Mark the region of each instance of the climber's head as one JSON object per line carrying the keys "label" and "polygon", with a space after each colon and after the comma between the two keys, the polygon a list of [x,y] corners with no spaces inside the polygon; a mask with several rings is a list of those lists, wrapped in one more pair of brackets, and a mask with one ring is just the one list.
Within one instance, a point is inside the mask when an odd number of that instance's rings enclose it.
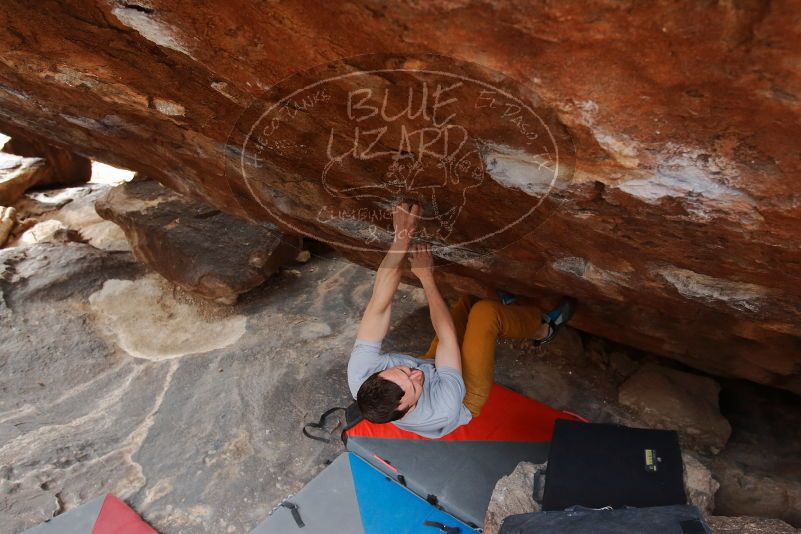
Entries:
{"label": "climber's head", "polygon": [[401,418],[416,404],[423,392],[424,374],[420,369],[412,368],[405,366],[396,366],[373,374],[362,384],[357,393],[357,403],[361,413],[365,419],[374,423],[387,423]]}

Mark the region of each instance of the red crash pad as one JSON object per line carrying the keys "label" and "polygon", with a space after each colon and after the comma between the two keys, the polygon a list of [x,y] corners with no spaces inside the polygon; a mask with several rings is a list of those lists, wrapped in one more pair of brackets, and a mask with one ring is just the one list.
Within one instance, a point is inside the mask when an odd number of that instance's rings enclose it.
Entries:
{"label": "red crash pad", "polygon": [[97,519],[92,529],[92,534],[159,534],[138,516],[134,511],[118,498],[109,493],[105,498]]}
{"label": "red crash pad", "polygon": [[[550,442],[556,419],[582,420],[577,416],[551,407],[533,399],[525,397],[502,386],[495,384],[480,415],[437,441],[493,441],[516,442]],[[363,420],[345,433],[350,437],[361,437],[414,440],[425,440],[429,439],[401,429],[392,424],[376,424]]]}

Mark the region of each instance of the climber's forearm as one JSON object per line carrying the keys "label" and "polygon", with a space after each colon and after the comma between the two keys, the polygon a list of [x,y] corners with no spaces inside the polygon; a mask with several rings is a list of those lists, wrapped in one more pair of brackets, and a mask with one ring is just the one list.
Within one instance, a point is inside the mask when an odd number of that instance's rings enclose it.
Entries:
{"label": "climber's forearm", "polygon": [[399,285],[402,275],[404,261],[409,248],[410,238],[396,238],[387,254],[380,265],[376,273],[376,277],[370,302],[377,310],[382,310],[390,306]]}
{"label": "climber's forearm", "polygon": [[357,335],[358,339],[377,341],[382,340],[388,331],[391,312],[391,306],[402,276],[403,262],[409,247],[410,238],[396,238],[387,254],[377,270],[372,295],[363,316]]}
{"label": "climber's forearm", "polygon": [[428,301],[431,321],[438,339],[439,340],[435,356],[435,367],[449,367],[461,372],[461,355],[458,340],[454,323],[448,307],[439,290],[432,274],[420,278],[423,287]]}

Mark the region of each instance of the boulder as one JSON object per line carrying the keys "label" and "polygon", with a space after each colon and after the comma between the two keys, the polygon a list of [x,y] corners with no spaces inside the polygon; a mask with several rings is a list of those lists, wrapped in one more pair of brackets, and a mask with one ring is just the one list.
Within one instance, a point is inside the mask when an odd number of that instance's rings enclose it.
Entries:
{"label": "boulder", "polygon": [[0,153],[0,205],[10,206],[25,193],[25,191],[43,181],[47,180],[51,174],[51,169],[43,158],[26,158]]}
{"label": "boulder", "polygon": [[65,224],[58,220],[54,219],[48,219],[34,224],[23,232],[14,242],[14,246],[29,246],[41,243],[73,241],[77,241],[75,233],[70,232],[70,230]]}
{"label": "boulder", "polygon": [[592,336],[587,339],[584,347],[587,358],[603,370],[608,371],[618,384],[638,370],[642,363],[632,358],[631,350],[611,343],[607,340]]}
{"label": "boulder", "polygon": [[684,473],[683,472],[685,489],[689,504],[696,506],[706,516],[710,516],[715,508],[715,494],[718,490],[720,485],[713,477],[711,471],[700,461],[698,457],[691,453],[683,450],[682,454]]}
{"label": "boulder", "polygon": [[639,363],[632,359],[626,352],[620,351],[616,351],[609,354],[609,368],[617,375],[625,378],[633,374],[639,367]]}
{"label": "boulder", "polygon": [[718,383],[709,378],[649,363],[641,368],[620,386],[618,394],[618,401],[635,412],[641,421],[651,427],[675,430],[679,432],[684,446],[697,450],[716,454],[724,447],[731,434],[731,425],[720,413],[718,399],[720,388]]}
{"label": "boulder", "polygon": [[534,499],[535,487],[541,502],[544,485],[544,480],[547,464],[533,464],[529,462],[520,462],[510,475],[503,477],[497,482],[492,494],[485,518],[484,534],[497,534],[505,518],[511,515],[535,512],[541,511],[541,504]]}
{"label": "boulder", "polygon": [[62,148],[56,147],[36,138],[15,135],[3,145],[2,152],[30,158],[41,158],[45,160],[51,170],[50,174],[35,185],[74,185],[88,182],[91,178],[92,170],[92,164],[90,159],[80,156]]}
{"label": "boulder", "polygon": [[[544,306],[558,294],[573,295],[581,304],[572,323],[583,331],[675,359],[709,373],[739,377],[801,393],[801,210],[796,198],[801,187],[801,161],[796,155],[801,126],[798,31],[801,4],[792,0],[720,2],[611,2],[604,0],[565,2],[380,2],[361,0],[349,3],[183,3],[170,0],[84,2],[65,0],[41,9],[37,2],[9,2],[2,11],[0,82],[0,132],[33,133],[87,156],[145,173],[177,191],[208,202],[224,212],[276,224],[284,230],[325,240],[356,262],[375,268],[388,244],[388,204],[408,194],[424,202],[427,233],[450,284],[476,292],[498,288],[540,300]],[[374,50],[394,50],[393,55],[354,57]]]}
{"label": "boulder", "polygon": [[0,155],[0,205],[11,205],[16,201],[30,188],[42,185],[71,185],[87,182],[91,176],[91,161],[62,149],[50,146],[42,142],[15,136],[6,142]]}
{"label": "boulder", "polygon": [[197,295],[223,303],[233,304],[239,295],[259,286],[282,265],[294,259],[300,249],[300,239],[284,234],[268,223],[252,223],[225,213],[207,204],[179,194],[154,181],[140,179],[111,188],[108,193],[96,202],[95,209],[100,216],[119,225],[123,229],[135,256],[168,280]]}
{"label": "boulder", "polygon": [[6,241],[15,223],[16,217],[16,210],[12,207],[6,207],[0,206],[0,247],[2,247]]}
{"label": "boulder", "polygon": [[721,486],[716,496],[715,513],[728,516],[740,515],[773,517],[787,522],[796,527],[801,527],[801,480],[799,480],[797,463],[794,472],[767,472],[752,465],[748,465],[725,457],[717,457],[712,467],[713,471]]}
{"label": "boulder", "polygon": [[8,246],[26,246],[47,241],[61,241],[65,240],[85,242],[97,248],[112,251],[131,251],[121,227],[100,217],[94,207],[96,200],[107,192],[109,185],[92,183],[78,186],[42,191],[32,191],[27,193],[15,203],[18,224],[8,241]]}

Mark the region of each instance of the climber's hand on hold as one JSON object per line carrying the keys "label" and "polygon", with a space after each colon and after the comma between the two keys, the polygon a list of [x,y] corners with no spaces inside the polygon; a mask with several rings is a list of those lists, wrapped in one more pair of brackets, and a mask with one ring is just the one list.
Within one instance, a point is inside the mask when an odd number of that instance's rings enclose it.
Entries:
{"label": "climber's hand on hold", "polygon": [[409,242],[414,234],[417,227],[417,223],[420,216],[421,208],[419,204],[410,202],[402,201],[393,208],[393,217],[394,235],[395,241],[400,241]]}
{"label": "climber's hand on hold", "polygon": [[438,340],[434,361],[435,365],[438,369],[447,367],[456,371],[461,374],[461,363],[460,348],[456,333],[455,326],[448,307],[440,293],[433,275],[434,264],[430,244],[415,244],[410,249],[411,270],[420,281],[425,293],[429,306],[430,317]]}
{"label": "climber's hand on hold", "polygon": [[372,341],[382,341],[388,330],[392,303],[404,269],[404,260],[406,256],[416,227],[420,212],[420,205],[408,202],[402,202],[393,208],[393,221],[395,236],[392,244],[377,270],[372,294],[365,311],[357,335],[357,339]]}
{"label": "climber's hand on hold", "polygon": [[411,271],[421,282],[433,279],[433,258],[431,252],[430,245],[426,244],[416,244],[411,247],[409,260],[411,263]]}

